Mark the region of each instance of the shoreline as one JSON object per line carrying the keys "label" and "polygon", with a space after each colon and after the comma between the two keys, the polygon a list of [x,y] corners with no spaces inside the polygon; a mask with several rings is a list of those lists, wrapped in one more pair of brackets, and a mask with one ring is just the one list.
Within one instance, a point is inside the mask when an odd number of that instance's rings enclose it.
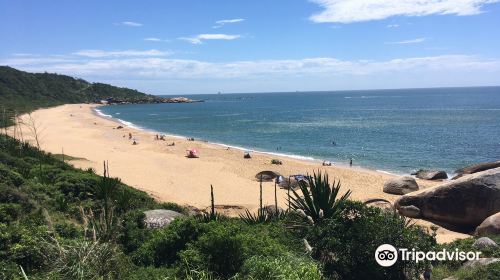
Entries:
{"label": "shoreline", "polygon": [[[369,167],[356,165],[350,166],[348,164],[337,161],[325,160],[312,157],[292,154],[270,152],[248,148],[216,142],[213,142],[200,138],[194,140],[225,148],[230,148],[244,152],[248,151],[254,154],[258,154],[279,157],[284,157],[292,159],[312,162],[321,164],[325,161],[330,161],[334,166],[345,168],[356,169],[363,171],[375,172],[395,176],[411,176],[417,179],[415,176],[409,174],[393,172]],[[190,136],[174,134],[167,132],[162,132],[147,128],[142,127],[135,124],[104,113],[97,108],[107,106],[108,105],[95,104],[91,104],[96,106],[92,108],[92,110],[96,116],[101,117],[119,124],[127,126],[131,129],[142,130],[142,131],[181,139],[186,139]]]}
{"label": "shoreline", "polygon": [[[393,203],[400,196],[387,194],[382,191],[383,185],[387,180],[398,176],[375,170],[338,165],[322,166],[321,161],[312,161],[258,152],[252,153],[252,159],[244,159],[242,150],[234,148],[227,150],[227,145],[202,141],[188,141],[185,137],[179,136],[167,135],[164,141],[154,140],[156,132],[127,126],[116,118],[99,115],[94,109],[99,106],[95,104],[71,104],[39,110],[32,113],[40,127],[43,150],[56,154],[62,153],[81,159],[68,161],[76,167],[84,169],[93,168],[98,174],[102,174],[102,163],[105,159],[109,162],[111,176],[120,178],[123,182],[135,188],[146,192],[158,200],[192,206],[204,210],[210,205],[210,185],[214,185],[215,202],[217,211],[234,216],[247,209],[254,212],[258,209],[259,197],[259,184],[255,177],[258,172],[266,170],[277,172],[285,177],[294,174],[311,174],[318,171],[329,174],[330,180],[340,180],[342,187],[340,192],[352,191],[351,199],[361,201],[374,198],[383,198]],[[274,182],[263,182],[263,199],[264,205],[274,204]],[[440,227],[438,231],[438,241],[445,242],[468,236],[446,230]],[[277,188],[278,204],[283,209],[287,208],[286,200],[287,194],[286,189]],[[190,159],[186,157],[186,149],[195,148],[200,152],[200,158]],[[440,182],[417,180],[420,187],[424,189],[440,184]],[[127,133],[132,133],[139,145],[132,145]],[[283,161],[283,165],[274,165],[270,163],[274,157]],[[431,223],[418,220],[418,224],[429,227]],[[29,132],[25,130],[25,139],[29,140]],[[175,146],[167,146],[171,142],[175,142]],[[116,128],[123,125],[123,129]]]}

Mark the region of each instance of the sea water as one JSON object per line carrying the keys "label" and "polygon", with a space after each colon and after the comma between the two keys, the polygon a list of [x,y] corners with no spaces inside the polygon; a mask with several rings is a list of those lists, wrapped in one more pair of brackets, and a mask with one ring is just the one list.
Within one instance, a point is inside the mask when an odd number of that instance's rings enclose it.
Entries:
{"label": "sea water", "polygon": [[500,160],[500,87],[480,87],[476,88],[451,88],[351,91],[275,93],[219,94],[209,95],[192,95],[187,97],[206,100],[201,103],[179,104],[142,104],[107,106],[98,108],[103,113],[119,119],[130,125],[167,134],[179,135],[247,149],[347,164],[352,157],[354,165],[401,174],[406,174],[419,168],[444,170],[451,174],[456,169],[470,164],[487,161]]}

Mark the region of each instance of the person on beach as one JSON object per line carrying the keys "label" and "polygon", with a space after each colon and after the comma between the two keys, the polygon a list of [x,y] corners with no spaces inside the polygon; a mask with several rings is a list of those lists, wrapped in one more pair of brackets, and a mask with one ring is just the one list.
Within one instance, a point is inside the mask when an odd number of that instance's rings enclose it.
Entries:
{"label": "person on beach", "polygon": [[159,140],[159,137],[157,133],[155,136],[155,140]]}
{"label": "person on beach", "polygon": [[350,167],[352,167],[353,161],[351,157],[350,160]]}
{"label": "person on beach", "polygon": [[130,132],[129,134],[129,140],[133,139],[132,138],[132,134]]}
{"label": "person on beach", "polygon": [[133,145],[137,145],[137,142],[134,140],[132,144]]}

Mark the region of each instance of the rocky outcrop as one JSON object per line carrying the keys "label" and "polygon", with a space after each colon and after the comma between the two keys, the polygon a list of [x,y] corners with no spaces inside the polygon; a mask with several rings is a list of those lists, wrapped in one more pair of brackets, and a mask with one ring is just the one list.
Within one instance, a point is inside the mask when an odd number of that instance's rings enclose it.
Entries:
{"label": "rocky outcrop", "polygon": [[157,209],[153,210],[149,210],[144,212],[146,217],[144,221],[147,227],[150,228],[158,228],[166,226],[170,224],[174,219],[179,217],[184,216],[184,215],[175,211],[162,209]]}
{"label": "rocky outcrop", "polygon": [[475,235],[480,236],[495,235],[500,234],[500,212],[486,218],[476,229]]}
{"label": "rocky outcrop", "polygon": [[500,167],[500,161],[496,161],[494,162],[489,162],[481,163],[469,166],[459,169],[455,171],[456,175],[452,178],[452,180],[457,179],[465,175],[479,172],[491,169]]}
{"label": "rocky outcrop", "polygon": [[409,176],[402,176],[402,177],[391,179],[387,181],[384,185],[383,190],[386,193],[399,195],[403,195],[412,192],[416,191],[420,188],[419,187],[416,181],[413,177]]}
{"label": "rocky outcrop", "polygon": [[395,203],[395,207],[399,213],[407,217],[416,218],[427,220],[446,228],[452,230],[465,233],[470,233],[488,217],[500,211],[500,168],[496,168],[478,173],[425,190],[405,195],[399,198]]}
{"label": "rocky outcrop", "polygon": [[473,247],[477,249],[484,250],[484,249],[495,248],[499,246],[491,239],[487,237],[482,237],[478,239],[473,243]]}
{"label": "rocky outcrop", "polygon": [[420,179],[431,180],[436,180],[447,179],[448,177],[446,172],[445,171],[441,171],[423,170],[422,169],[410,174],[415,176]]}
{"label": "rocky outcrop", "polygon": [[202,100],[194,100],[184,97],[179,97],[167,98],[163,97],[146,95],[146,96],[139,98],[126,98],[128,99],[111,97],[101,100],[96,100],[95,103],[99,103],[105,105],[133,104],[145,104],[168,103],[190,103],[205,102]]}

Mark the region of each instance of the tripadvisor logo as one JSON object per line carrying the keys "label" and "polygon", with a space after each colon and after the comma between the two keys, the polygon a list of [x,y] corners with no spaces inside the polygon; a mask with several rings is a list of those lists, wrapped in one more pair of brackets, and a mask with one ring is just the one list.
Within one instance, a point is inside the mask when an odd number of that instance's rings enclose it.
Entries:
{"label": "tripadvisor logo", "polygon": [[440,251],[430,251],[426,252],[420,251],[416,251],[415,249],[409,250],[405,248],[401,248],[397,249],[393,246],[389,244],[383,244],[378,247],[375,252],[375,259],[378,264],[384,267],[389,267],[393,265],[398,261],[398,257],[403,261],[413,261],[417,263],[423,261],[443,261],[447,260],[454,261],[478,260],[481,252],[464,252],[457,249],[451,251],[444,249]]}
{"label": "tripadvisor logo", "polygon": [[393,246],[389,244],[383,244],[378,247],[375,252],[375,259],[379,265],[383,266],[384,267],[389,267],[396,263],[396,262],[398,258],[397,249]]}

